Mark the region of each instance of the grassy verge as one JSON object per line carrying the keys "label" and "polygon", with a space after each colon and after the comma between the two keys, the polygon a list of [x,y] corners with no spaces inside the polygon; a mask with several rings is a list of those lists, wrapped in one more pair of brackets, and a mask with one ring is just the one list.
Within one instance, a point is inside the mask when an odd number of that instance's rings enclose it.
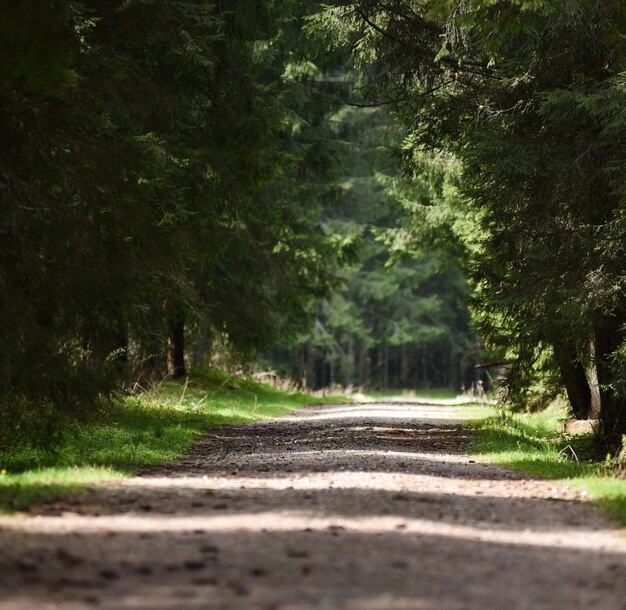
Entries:
{"label": "grassy verge", "polygon": [[322,399],[303,394],[289,394],[250,380],[235,378],[214,370],[200,369],[184,382],[165,382],[140,396],[127,398],[95,415],[89,422],[70,424],[58,446],[47,450],[24,447],[0,454],[0,512],[25,509],[34,502],[53,498],[98,482],[126,477],[137,467],[164,463],[178,459],[188,451],[195,438],[204,431],[217,425],[240,423],[277,416],[306,404],[332,402],[333,398]]}
{"label": "grassy verge", "polygon": [[565,414],[557,409],[537,414],[489,417],[472,423],[475,433],[471,450],[476,456],[491,462],[568,485],[581,490],[626,526],[626,478],[618,475],[613,465],[609,463],[599,463],[590,459],[593,441],[590,437],[571,437],[558,432],[559,424]]}

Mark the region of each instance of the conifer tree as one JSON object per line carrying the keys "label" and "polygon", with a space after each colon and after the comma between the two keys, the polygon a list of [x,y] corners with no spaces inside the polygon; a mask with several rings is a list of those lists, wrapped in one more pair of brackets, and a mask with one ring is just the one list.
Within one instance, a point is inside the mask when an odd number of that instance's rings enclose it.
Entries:
{"label": "conifer tree", "polygon": [[477,309],[483,335],[512,361],[508,385],[513,394],[523,394],[538,363],[550,371],[558,371],[578,416],[588,415],[591,377],[583,374],[595,367],[601,396],[601,414],[605,436],[616,444],[626,431],[626,395],[623,390],[624,268],[620,250],[623,201],[624,96],[621,75],[624,69],[624,11],[621,3],[566,0],[549,3],[514,0],[407,3],[398,1],[365,0],[335,3],[320,14],[317,25],[328,33],[329,43],[351,45],[359,62],[364,86],[372,99],[389,101],[399,111],[409,129],[407,159],[412,165],[422,148],[457,158],[462,165],[461,185],[479,237],[479,247],[470,261],[477,288]]}

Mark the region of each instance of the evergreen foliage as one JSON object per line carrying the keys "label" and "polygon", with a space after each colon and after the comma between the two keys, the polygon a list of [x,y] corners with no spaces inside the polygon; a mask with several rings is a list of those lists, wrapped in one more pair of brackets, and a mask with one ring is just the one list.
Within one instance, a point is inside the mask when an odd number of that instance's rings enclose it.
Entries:
{"label": "evergreen foliage", "polygon": [[315,18],[328,43],[351,48],[360,67],[363,88],[372,99],[389,101],[403,119],[408,130],[406,162],[414,169],[426,150],[458,159],[462,169],[460,186],[473,222],[475,247],[469,261],[477,291],[476,310],[482,335],[511,363],[508,378],[510,400],[522,399],[538,370],[561,379],[577,417],[593,415],[595,386],[600,395],[605,436],[617,444],[626,430],[626,399],[623,362],[625,317],[623,236],[625,111],[624,86],[624,8],[621,2],[495,0],[490,2],[432,0],[425,2],[362,0],[334,2]]}
{"label": "evergreen foliage", "polygon": [[[335,143],[340,144],[337,157],[341,173],[326,178],[339,187],[336,204],[326,210],[322,223],[324,230],[353,255],[337,270],[342,283],[334,288],[330,297],[316,300],[308,311],[312,317],[310,331],[300,334],[289,350],[283,345],[267,357],[267,364],[313,388],[327,387],[335,384],[374,388],[449,387],[456,391],[476,381],[473,366],[480,351],[472,334],[467,307],[470,289],[457,261],[462,248],[453,255],[436,250],[433,237],[426,248],[420,248],[407,228],[407,208],[414,212],[416,204],[427,210],[435,209],[433,199],[452,196],[423,175],[421,181],[407,181],[399,176],[400,134],[394,121],[384,109],[338,104],[332,107],[329,120],[333,127]],[[354,96],[350,73],[343,71],[342,84],[347,91],[326,91],[327,100],[338,99],[341,94]]]}
{"label": "evergreen foliage", "polygon": [[292,4],[267,0],[239,2],[117,1],[86,0],[72,3],[48,2],[34,18],[15,7],[0,22],[4,50],[0,72],[0,126],[3,145],[0,155],[0,325],[0,413],[4,446],[22,435],[40,443],[50,441],[60,414],[88,412],[126,380],[162,374],[166,351],[170,376],[185,374],[185,326],[225,335],[236,349],[246,352],[292,331],[311,295],[322,294],[329,280],[322,261],[334,251],[327,238],[309,221],[317,208],[303,210],[281,186],[292,179],[297,160],[290,148],[290,118],[296,110],[287,95],[289,54],[285,40],[290,35]]}

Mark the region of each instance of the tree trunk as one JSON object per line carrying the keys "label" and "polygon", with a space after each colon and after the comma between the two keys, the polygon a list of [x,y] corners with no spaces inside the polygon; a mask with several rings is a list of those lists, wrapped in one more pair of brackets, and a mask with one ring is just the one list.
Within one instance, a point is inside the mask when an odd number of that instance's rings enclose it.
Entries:
{"label": "tree trunk", "polygon": [[598,379],[598,373],[596,361],[596,342],[595,335],[592,331],[590,338],[590,362],[588,374],[591,396],[589,418],[596,420],[600,418],[601,408],[601,398],[600,387]]}
{"label": "tree trunk", "polygon": [[402,388],[405,389],[408,387],[408,348],[406,344],[403,344],[400,349],[400,380]]}
{"label": "tree trunk", "polygon": [[351,333],[348,339],[347,357],[343,359],[345,363],[344,379],[346,387],[352,387],[354,383],[355,354],[354,343],[354,337]]}
{"label": "tree trunk", "polygon": [[323,354],[320,348],[315,348],[313,354],[314,380],[314,390],[320,389],[324,387],[326,374],[325,373],[325,364]]}
{"label": "tree trunk", "polygon": [[368,376],[368,384],[373,386],[376,388],[380,388],[380,374],[379,369],[380,353],[379,355],[380,349],[379,345],[375,345],[370,351],[370,366]]}
{"label": "tree trunk", "polygon": [[167,369],[168,377],[172,379],[180,378],[186,375],[186,371],[184,357],[184,349],[185,327],[183,319],[175,319],[169,318],[168,323],[167,352]]}
{"label": "tree trunk", "polygon": [[576,419],[587,419],[591,410],[591,390],[586,375],[585,370],[578,358],[575,349],[570,347],[562,348],[555,346],[555,354],[563,382],[565,386],[568,398]]}
{"label": "tree trunk", "polygon": [[458,372],[460,367],[458,366],[456,354],[453,343],[450,342],[448,354],[448,382],[447,387],[454,391],[458,391],[459,387],[459,377]]}
{"label": "tree trunk", "polygon": [[367,349],[364,343],[361,343],[358,350],[359,354],[358,361],[358,382],[360,387],[363,388],[369,380],[368,381],[369,376],[368,357]]}
{"label": "tree trunk", "polygon": [[605,438],[613,447],[619,446],[623,435],[626,435],[626,399],[620,392],[616,392],[613,386],[616,380],[616,375],[611,358],[614,353],[620,346],[624,338],[622,329],[623,322],[621,316],[605,316],[595,328],[595,358],[601,401],[601,410],[600,417]]}
{"label": "tree trunk", "polygon": [[149,306],[149,315],[147,319],[146,330],[134,338],[138,346],[139,361],[141,362],[138,381],[141,385],[147,382],[151,382],[161,378],[165,355],[164,329],[163,318],[163,303],[159,302],[152,302]]}
{"label": "tree trunk", "polygon": [[388,389],[388,378],[389,368],[388,370],[389,365],[388,346],[386,343],[383,343],[382,352],[382,360],[381,364],[382,368],[382,385],[383,389]]}
{"label": "tree trunk", "polygon": [[308,378],[309,374],[308,357],[308,343],[305,343],[298,351],[299,368],[299,372],[298,374],[299,378],[298,382],[301,389],[306,392],[308,388]]}
{"label": "tree trunk", "polygon": [[197,366],[210,361],[211,352],[213,347],[213,338],[211,326],[207,320],[205,320],[198,323],[197,327],[193,333],[195,338],[192,344],[191,357],[191,365],[194,369]]}

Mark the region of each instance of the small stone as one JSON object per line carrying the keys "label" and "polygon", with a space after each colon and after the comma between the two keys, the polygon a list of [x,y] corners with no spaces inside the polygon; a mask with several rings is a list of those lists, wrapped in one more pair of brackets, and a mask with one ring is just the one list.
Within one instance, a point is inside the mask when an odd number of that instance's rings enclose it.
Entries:
{"label": "small stone", "polygon": [[100,601],[97,597],[93,596],[88,596],[83,598],[83,602],[92,605],[99,605]]}
{"label": "small stone", "polygon": [[252,568],[254,569],[250,570],[250,574],[255,577],[260,577],[264,576],[268,573],[265,569],[261,568]]}
{"label": "small stone", "polygon": [[192,584],[200,586],[215,585],[217,584],[217,579],[214,577],[203,577],[201,578],[196,578],[191,580]]}

